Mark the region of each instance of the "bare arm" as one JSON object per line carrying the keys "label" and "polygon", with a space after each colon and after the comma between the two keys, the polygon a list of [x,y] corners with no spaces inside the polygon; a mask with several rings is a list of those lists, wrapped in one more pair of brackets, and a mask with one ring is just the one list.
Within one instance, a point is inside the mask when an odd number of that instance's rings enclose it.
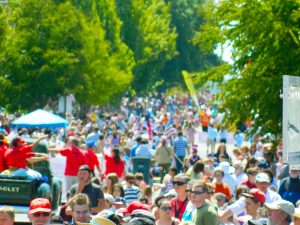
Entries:
{"label": "bare arm", "polygon": [[91,208],[91,210],[92,214],[96,214],[100,212],[105,209],[105,199],[98,199],[98,206],[96,207]]}
{"label": "bare arm", "polygon": [[47,135],[42,135],[44,136],[40,136],[32,145],[33,150],[36,146],[37,148],[37,144],[38,145],[40,141],[48,137]]}

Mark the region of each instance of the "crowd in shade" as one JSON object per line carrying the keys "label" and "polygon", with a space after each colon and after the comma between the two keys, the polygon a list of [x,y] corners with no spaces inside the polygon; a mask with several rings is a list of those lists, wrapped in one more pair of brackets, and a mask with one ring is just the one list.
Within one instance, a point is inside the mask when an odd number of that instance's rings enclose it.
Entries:
{"label": "crowd in shade", "polygon": [[[208,91],[198,93],[199,109],[187,95],[150,94],[146,97],[123,98],[118,109],[108,111],[95,107],[83,118],[69,113],[65,115],[69,123],[69,127],[54,130],[44,129],[19,129],[10,127],[4,114],[0,115],[1,124],[0,145],[0,170],[2,175],[11,175],[24,176],[32,180],[41,176],[38,171],[28,168],[29,163],[52,159],[59,155],[67,159],[64,174],[64,184],[67,190],[66,197],[67,201],[55,212],[51,212],[51,203],[45,198],[37,198],[31,202],[28,216],[32,224],[76,224],[117,225],[121,224],[138,225],[241,225],[245,224],[254,225],[279,225],[300,224],[300,184],[299,171],[282,162],[282,145],[280,140],[275,144],[257,133],[246,137],[247,130],[251,129],[251,122],[229,129],[224,125],[222,113],[218,112],[218,105],[213,103],[214,96]],[[7,205],[0,209],[0,221],[7,221],[7,225],[14,221],[13,209]],[[50,154],[36,153],[32,151],[41,141],[47,145]],[[30,144],[25,143],[28,137],[36,140]],[[233,143],[228,143],[230,133],[233,137]],[[205,137],[205,143],[201,143],[201,137]]]}

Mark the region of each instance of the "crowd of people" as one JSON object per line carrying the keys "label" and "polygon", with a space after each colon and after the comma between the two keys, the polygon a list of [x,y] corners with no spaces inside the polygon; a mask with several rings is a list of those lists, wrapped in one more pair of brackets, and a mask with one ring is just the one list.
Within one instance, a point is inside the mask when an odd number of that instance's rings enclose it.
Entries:
{"label": "crowd of people", "polygon": [[[25,129],[9,128],[4,115],[0,118],[2,127],[0,137],[0,170],[2,175],[26,176],[30,179],[35,179],[40,176],[38,172],[28,168],[28,163],[52,158],[59,154],[67,159],[64,174],[67,193],[67,203],[61,206],[59,211],[52,216],[50,202],[45,198],[39,198],[32,201],[28,217],[33,224],[102,224],[185,225],[248,224],[263,225],[267,224],[278,225],[300,224],[300,185],[299,170],[282,163],[282,146],[268,143],[257,134],[250,138],[247,146],[242,130],[236,129],[234,135],[234,146],[228,143],[228,132],[222,121],[224,114],[218,113],[216,104],[208,104],[214,99],[210,92],[199,93],[198,99],[202,109],[195,108],[191,98],[186,95],[153,94],[143,98],[123,98],[120,109],[108,112],[102,112],[96,107],[83,119],[70,114],[65,115],[70,125],[66,128],[51,130],[43,129]],[[0,209],[0,222],[6,220],[8,225],[13,218],[10,207],[6,206]],[[41,140],[48,145],[49,155],[33,153],[33,149]],[[199,136],[204,134],[206,138],[206,145],[200,145]],[[37,140],[32,144],[28,144],[24,141],[29,137]],[[34,222],[39,218],[44,219],[42,223]]]}

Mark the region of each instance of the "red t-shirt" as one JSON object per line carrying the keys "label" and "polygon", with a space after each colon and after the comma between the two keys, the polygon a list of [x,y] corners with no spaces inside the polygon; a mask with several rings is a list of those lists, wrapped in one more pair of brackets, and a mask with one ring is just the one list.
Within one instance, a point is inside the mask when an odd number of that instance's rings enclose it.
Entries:
{"label": "red t-shirt", "polygon": [[123,159],[121,159],[120,163],[117,163],[114,158],[108,155],[105,155],[105,161],[106,159],[105,166],[106,164],[106,169],[105,173],[106,175],[110,173],[116,173],[119,178],[122,178],[123,176],[124,171],[125,167],[125,163]]}
{"label": "red t-shirt", "polygon": [[223,193],[227,197],[229,201],[231,200],[231,196],[230,189],[228,185],[224,183],[221,185],[219,185],[215,183],[213,184],[214,186],[215,192],[218,193],[218,192]]}
{"label": "red t-shirt", "polygon": [[180,201],[176,198],[178,197],[175,197],[170,200],[172,208],[172,216],[179,219],[180,221],[182,218],[183,214],[185,211],[188,201],[187,197],[184,201]]}
{"label": "red t-shirt", "polygon": [[64,175],[69,176],[77,176],[79,167],[86,164],[86,158],[84,152],[77,148],[73,147],[67,147],[67,148],[60,150],[60,154],[63,156],[67,157],[66,162],[66,166]]}
{"label": "red t-shirt", "polygon": [[19,168],[27,168],[26,159],[31,157],[35,155],[36,154],[32,152],[32,146],[30,145],[21,145],[23,146],[13,147],[9,148],[6,152],[4,156],[7,167],[11,166]]}
{"label": "red t-shirt", "polygon": [[87,164],[90,168],[93,172],[95,168],[95,166],[99,166],[99,161],[97,155],[92,151],[88,150],[83,153],[85,153],[86,161],[87,159]]}
{"label": "red t-shirt", "polygon": [[256,188],[256,184],[254,183],[255,184],[250,183],[250,182],[247,178],[247,180],[241,183],[241,185],[246,185],[249,189]]}
{"label": "red t-shirt", "polygon": [[8,148],[6,145],[1,145],[0,148],[0,172],[5,170],[6,168],[7,170],[6,162],[5,164],[5,159],[4,157],[6,152]]}

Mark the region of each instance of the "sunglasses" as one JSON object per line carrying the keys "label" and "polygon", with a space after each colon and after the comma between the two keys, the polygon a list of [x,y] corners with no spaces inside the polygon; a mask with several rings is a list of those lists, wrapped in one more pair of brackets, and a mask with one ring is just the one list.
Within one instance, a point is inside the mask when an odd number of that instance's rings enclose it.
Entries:
{"label": "sunglasses", "polygon": [[164,206],[160,208],[163,210],[161,211],[168,212],[166,211],[171,211],[172,209],[172,207],[168,207]]}
{"label": "sunglasses", "polygon": [[208,192],[209,195],[212,195],[216,192]]}
{"label": "sunglasses", "polygon": [[174,186],[177,185],[178,186],[182,186],[186,184],[185,182],[178,181],[174,181],[172,182]]}
{"label": "sunglasses", "polygon": [[190,191],[191,194],[200,195],[206,192],[194,191]]}
{"label": "sunglasses", "polygon": [[185,190],[185,193],[190,193],[192,191],[190,190]]}
{"label": "sunglasses", "polygon": [[50,212],[38,212],[31,214],[35,217],[40,217],[41,216],[46,217],[50,216]]}

